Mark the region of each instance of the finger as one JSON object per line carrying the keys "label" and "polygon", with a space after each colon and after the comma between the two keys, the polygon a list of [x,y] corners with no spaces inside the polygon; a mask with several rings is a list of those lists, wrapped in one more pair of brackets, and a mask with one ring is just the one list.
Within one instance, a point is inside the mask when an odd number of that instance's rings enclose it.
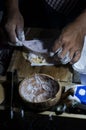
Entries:
{"label": "finger", "polygon": [[14,46],[22,46],[24,44],[19,40],[18,39],[16,36],[16,41],[14,45],[12,42],[8,42],[9,45]]}
{"label": "finger", "polygon": [[67,47],[63,48],[65,47],[62,47],[62,51],[58,54],[58,57],[62,59],[69,53],[69,48]]}
{"label": "finger", "polygon": [[25,39],[24,30],[23,29],[23,25],[21,26],[17,26],[17,36],[20,41],[24,41]]}
{"label": "finger", "polygon": [[12,29],[7,29],[8,36],[11,43],[12,42],[14,45],[16,42],[16,35],[15,28],[13,27],[10,28]]}
{"label": "finger", "polygon": [[69,54],[69,50],[64,57],[65,58],[61,58],[60,60],[62,64],[66,64],[71,61],[70,55]]}
{"label": "finger", "polygon": [[22,40],[21,42],[16,36],[16,46],[22,46],[23,44]]}
{"label": "finger", "polygon": [[79,51],[78,49],[74,54],[73,59],[71,61],[72,64],[76,62],[80,59],[81,53],[80,49]]}
{"label": "finger", "polygon": [[61,48],[63,43],[62,43],[60,39],[56,40],[52,49],[55,53],[59,48]]}
{"label": "finger", "polygon": [[24,31],[22,30],[23,31],[19,30],[17,32],[17,36],[20,41],[24,41],[25,39]]}
{"label": "finger", "polygon": [[71,65],[72,63],[72,61],[74,54],[75,51],[72,49],[70,49],[69,52],[69,56],[71,60],[70,61]]}

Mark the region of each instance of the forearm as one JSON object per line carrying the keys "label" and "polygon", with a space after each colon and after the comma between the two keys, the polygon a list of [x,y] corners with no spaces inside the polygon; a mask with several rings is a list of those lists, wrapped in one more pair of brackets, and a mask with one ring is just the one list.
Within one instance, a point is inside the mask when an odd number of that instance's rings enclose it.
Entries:
{"label": "forearm", "polygon": [[79,25],[76,27],[80,27],[78,28],[82,31],[83,35],[86,35],[86,10],[83,11],[85,12],[83,12],[76,18],[75,23],[75,24]]}
{"label": "forearm", "polygon": [[18,0],[5,0],[5,6],[7,11],[16,10],[18,10]]}

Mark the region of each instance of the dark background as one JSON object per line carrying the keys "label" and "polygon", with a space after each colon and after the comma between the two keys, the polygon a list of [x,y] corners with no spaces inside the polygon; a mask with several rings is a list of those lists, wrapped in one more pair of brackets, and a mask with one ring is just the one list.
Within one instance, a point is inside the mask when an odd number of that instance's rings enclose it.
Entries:
{"label": "dark background", "polygon": [[25,21],[25,26],[38,27],[57,28],[55,27],[60,28],[62,28],[63,27],[70,22],[71,22],[85,9],[86,5],[86,0],[81,0],[83,1],[79,0],[79,1],[76,7],[68,16],[61,14],[63,13],[57,12],[50,7],[45,1],[46,0],[20,0],[20,9]]}

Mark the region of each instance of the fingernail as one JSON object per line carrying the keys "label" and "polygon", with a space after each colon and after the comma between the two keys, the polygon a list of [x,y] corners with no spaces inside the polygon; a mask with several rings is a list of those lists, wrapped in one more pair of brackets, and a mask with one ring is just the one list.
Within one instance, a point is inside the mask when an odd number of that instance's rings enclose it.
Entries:
{"label": "fingernail", "polygon": [[58,48],[55,52],[55,54],[59,54],[58,55],[62,52],[62,47]]}
{"label": "fingernail", "polygon": [[52,57],[56,55],[60,56],[58,55],[62,52],[62,48],[63,47],[59,48],[54,52],[50,52],[50,56]]}
{"label": "fingernail", "polygon": [[66,55],[62,58],[61,59],[62,64],[66,64],[71,61],[71,59],[69,55],[69,50]]}

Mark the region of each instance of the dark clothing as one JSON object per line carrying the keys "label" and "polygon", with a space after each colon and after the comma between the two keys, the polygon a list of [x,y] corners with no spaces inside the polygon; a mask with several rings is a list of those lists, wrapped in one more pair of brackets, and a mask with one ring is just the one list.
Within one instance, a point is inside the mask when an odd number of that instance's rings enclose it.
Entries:
{"label": "dark clothing", "polygon": [[[58,27],[62,27],[66,25],[68,23],[73,21],[86,7],[86,0],[19,0],[19,7],[22,14],[24,18],[26,28],[27,26],[34,27],[50,27],[48,28],[56,27],[54,28]],[[46,2],[49,1],[57,1],[58,3],[59,8],[53,9],[55,8],[51,8],[53,7],[49,5],[50,4]],[[4,8],[3,3],[4,0],[0,0],[0,10],[2,10]],[[62,4],[62,1],[66,1],[66,5],[64,2]],[[68,8],[71,7],[73,7],[73,11],[72,8]],[[68,3],[70,6],[68,7]],[[61,2],[58,2],[59,1]]]}
{"label": "dark clothing", "polygon": [[[27,26],[31,26],[35,27],[33,26],[42,27],[50,27],[48,28],[57,27],[62,27],[66,25],[68,23],[73,21],[86,7],[86,0],[78,0],[78,4],[73,8],[73,10],[69,11],[71,12],[67,14],[67,12],[65,16],[64,11],[64,9],[62,13],[61,11],[62,9],[58,11],[57,11],[54,9],[48,4],[47,4],[45,0],[25,0],[27,1],[22,0],[22,4],[23,3],[21,7],[21,11],[24,17],[25,21],[25,25]],[[70,8],[68,9],[70,10]]]}
{"label": "dark clothing", "polygon": [[66,16],[71,13],[74,9],[75,7],[77,10],[77,5],[78,5],[80,0],[45,0],[47,4],[51,7],[56,11],[65,15]]}
{"label": "dark clothing", "polygon": [[4,6],[4,5],[3,1],[5,0],[0,0],[0,11],[2,11]]}

